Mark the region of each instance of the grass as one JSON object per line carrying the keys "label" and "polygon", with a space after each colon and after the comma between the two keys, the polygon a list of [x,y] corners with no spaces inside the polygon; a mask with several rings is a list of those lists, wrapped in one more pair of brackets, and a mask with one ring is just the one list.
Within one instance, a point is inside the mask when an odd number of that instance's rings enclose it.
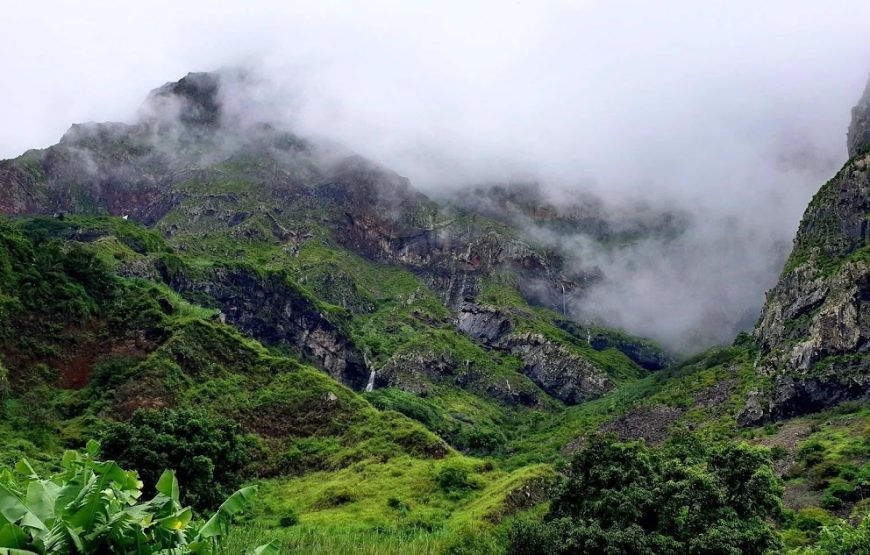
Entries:
{"label": "grass", "polygon": [[282,553],[302,553],[314,555],[407,555],[434,555],[443,552],[456,541],[456,534],[451,531],[440,530],[410,529],[399,531],[391,529],[357,530],[327,530],[298,526],[286,531],[254,524],[235,528],[228,541],[221,549],[220,555],[245,555],[253,548],[267,541],[275,541],[279,546]]}
{"label": "grass", "polygon": [[[690,427],[706,441],[725,441],[762,432],[738,429],[733,419],[746,391],[762,383],[751,366],[755,355],[751,345],[712,350],[677,367],[650,374],[617,348],[594,348],[585,332],[655,351],[656,345],[605,329],[564,326],[564,315],[526,303],[509,273],[485,280],[478,300],[511,313],[517,333],[536,333],[601,367],[619,386],[608,395],[570,408],[550,398],[520,372],[521,361],[508,353],[491,349],[454,330],[450,312],[422,279],[407,270],[366,260],[340,246],[320,222],[317,210],[298,221],[288,214],[266,215],[256,186],[230,180],[222,187],[190,184],[191,199],[159,224],[169,237],[111,217],[22,220],[0,225],[0,311],[27,316],[27,333],[17,338],[8,327],[3,351],[13,391],[3,402],[0,437],[6,446],[0,464],[25,456],[39,463],[99,432],[106,419],[121,418],[139,406],[192,406],[238,421],[258,442],[250,477],[261,486],[261,498],[249,524],[241,526],[225,553],[237,553],[274,536],[288,553],[442,553],[478,528],[489,531],[545,498],[525,494],[544,491],[567,456],[562,448],[572,440],[637,407],[662,405],[680,410],[677,426]],[[115,277],[113,272],[131,268],[203,279],[214,269],[245,268],[264,278],[277,275],[347,335],[375,368],[415,374],[420,394],[389,387],[360,395],[286,353],[265,347],[217,320],[217,313],[180,296],[161,281]],[[864,410],[826,414],[800,448],[814,444],[819,460],[803,458],[792,479],[827,497],[832,512],[852,510],[852,496],[866,476],[868,414]],[[83,345],[91,352],[92,385],[80,390],[58,390],[54,376]],[[725,382],[734,384],[724,399],[709,407],[698,401],[705,391]],[[444,362],[444,374],[414,370],[415,360]],[[524,406],[505,397],[504,384],[537,400]],[[794,543],[812,540],[806,529],[786,528]],[[227,227],[225,220],[239,210],[249,213],[237,226]],[[280,519],[291,512],[299,516],[298,524],[282,528]],[[296,221],[293,239],[282,235]]]}

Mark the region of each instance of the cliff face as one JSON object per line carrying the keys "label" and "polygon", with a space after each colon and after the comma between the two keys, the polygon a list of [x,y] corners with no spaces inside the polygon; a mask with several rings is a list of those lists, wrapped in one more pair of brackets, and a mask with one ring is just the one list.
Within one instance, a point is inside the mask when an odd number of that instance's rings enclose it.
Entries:
{"label": "cliff face", "polygon": [[[132,124],[108,123],[73,125],[57,145],[0,163],[0,211],[7,214],[106,214],[128,217],[173,234],[187,231],[191,222],[210,216],[214,227],[237,226],[247,213],[236,200],[247,189],[257,189],[257,212],[273,215],[294,209],[293,222],[329,228],[332,235],[350,249],[374,261],[405,266],[423,277],[449,307],[458,307],[466,296],[476,296],[482,278],[501,268],[520,273],[525,292],[553,308],[561,308],[563,291],[583,286],[584,276],[564,275],[560,258],[524,243],[513,230],[437,204],[412,187],[407,179],[362,158],[318,147],[266,123],[245,121],[224,106],[224,82],[240,80],[239,75],[192,73],[179,81],[164,85],[149,94],[138,120]],[[172,223],[163,219],[172,212],[176,213]],[[184,201],[196,197],[198,205]]]}
{"label": "cliff face", "polygon": [[[119,271],[125,275],[163,281],[192,302],[221,310],[221,318],[266,345],[290,350],[353,389],[392,386],[423,396],[439,384],[449,384],[510,405],[545,404],[547,394],[571,404],[599,396],[615,387],[606,370],[562,345],[534,333],[505,335],[496,342],[469,332],[479,349],[507,351],[522,361],[520,369],[506,366],[496,372],[486,359],[409,348],[383,354],[377,346],[393,340],[361,344],[361,323],[395,299],[392,293],[381,298],[370,294],[379,284],[361,288],[353,271],[330,271],[337,251],[353,253],[380,267],[403,267],[432,291],[446,311],[458,314],[464,303],[479,296],[488,278],[508,273],[521,295],[558,310],[564,306],[564,294],[583,286],[587,276],[571,275],[559,255],[524,240],[521,228],[466,208],[438,204],[411,186],[409,180],[372,162],[330,146],[316,145],[266,123],[251,120],[235,93],[244,76],[225,72],[192,74],[150,92],[135,122],[74,124],[56,145],[0,163],[0,212],[12,215],[120,215],[153,228],[181,258],[198,261],[183,271],[143,256],[126,259]],[[389,322],[375,330],[388,338],[393,331]],[[375,367],[368,364],[373,348],[380,359]],[[75,240],[91,241],[77,233]]]}
{"label": "cliff face", "polygon": [[867,244],[870,234],[870,157],[867,118],[870,111],[869,87],[853,112],[853,119],[849,131],[849,151],[853,156],[839,173],[820,189],[805,212],[794,243],[794,249],[778,284],[768,294],[767,301],[755,332],[755,338],[762,351],[756,366],[764,385],[752,393],[738,419],[742,424],[752,424],[812,412],[846,400],[870,396],[870,251]]}
{"label": "cliff face", "polygon": [[307,297],[289,282],[286,275],[274,273],[263,276],[252,269],[238,268],[213,268],[205,275],[190,278],[179,274],[169,280],[170,285],[185,296],[203,305],[219,308],[223,320],[266,345],[288,348],[323,370],[336,380],[358,390],[364,389],[369,372],[350,339]]}
{"label": "cliff face", "polygon": [[604,370],[570,350],[566,346],[551,340],[538,333],[515,332],[513,319],[507,311],[471,303],[464,303],[457,318],[457,326],[459,330],[493,348],[506,351],[517,357],[521,362],[520,372],[529,377],[533,382],[550,395],[568,404],[576,404],[599,396],[614,389],[615,385]]}
{"label": "cliff face", "polygon": [[852,118],[847,135],[847,140],[848,152],[850,157],[854,156],[863,148],[870,144],[870,78],[861,98],[856,106],[852,108]]}

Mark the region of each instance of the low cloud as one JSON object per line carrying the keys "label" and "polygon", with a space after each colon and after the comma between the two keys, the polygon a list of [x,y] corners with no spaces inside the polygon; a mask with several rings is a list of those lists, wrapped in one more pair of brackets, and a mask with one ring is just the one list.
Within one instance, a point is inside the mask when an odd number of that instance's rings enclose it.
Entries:
{"label": "low cloud", "polygon": [[7,46],[0,55],[9,86],[0,91],[0,156],[13,156],[28,148],[54,143],[72,121],[133,120],[143,92],[192,71],[226,67],[246,67],[245,90],[227,88],[224,101],[239,121],[273,120],[316,140],[336,142],[399,172],[432,197],[466,202],[470,186],[521,181],[538,183],[554,206],[566,206],[584,197],[600,200],[615,225],[633,225],[639,202],[653,214],[680,214],[688,224],[678,237],[641,237],[618,246],[602,245],[585,233],[554,233],[532,221],[526,226],[538,241],[556,246],[577,269],[597,268],[604,278],[570,303],[575,315],[647,335],[685,352],[730,339],[737,330],[751,325],[786,256],[801,213],[814,192],[846,160],[845,137],[850,109],[862,90],[870,63],[865,21],[870,20],[870,5],[850,2],[676,2],[414,3],[183,3],[156,0],[136,7],[108,2],[50,2],[6,8],[0,17]]}

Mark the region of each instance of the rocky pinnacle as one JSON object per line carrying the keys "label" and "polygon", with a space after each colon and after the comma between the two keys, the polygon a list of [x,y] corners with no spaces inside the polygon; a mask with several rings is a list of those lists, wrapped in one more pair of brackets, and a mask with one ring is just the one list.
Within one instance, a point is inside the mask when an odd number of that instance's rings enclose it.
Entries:
{"label": "rocky pinnacle", "polygon": [[847,135],[848,153],[850,157],[855,156],[859,150],[866,146],[870,145],[870,78],[868,78],[868,82],[862,95],[857,105],[852,108],[852,118]]}

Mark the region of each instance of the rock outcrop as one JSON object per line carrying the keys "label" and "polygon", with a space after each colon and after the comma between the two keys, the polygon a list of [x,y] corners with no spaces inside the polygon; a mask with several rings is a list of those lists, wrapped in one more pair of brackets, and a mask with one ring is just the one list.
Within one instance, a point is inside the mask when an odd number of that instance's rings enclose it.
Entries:
{"label": "rock outcrop", "polygon": [[[226,182],[234,180],[242,187],[257,188],[257,208],[264,213],[308,209],[295,217],[326,226],[342,245],[372,260],[405,266],[424,278],[450,308],[458,308],[465,297],[477,295],[482,278],[502,268],[519,274],[524,295],[555,309],[562,308],[564,292],[583,286],[584,276],[566,276],[560,257],[527,244],[505,229],[478,222],[466,212],[444,208],[413,188],[407,179],[360,157],[315,146],[267,123],[244,121],[234,95],[225,94],[225,88],[244,82],[244,76],[227,71],[216,73],[195,73],[151,91],[135,123],[91,123],[72,126],[57,145],[0,163],[0,212],[11,214],[107,214],[126,217],[159,227],[168,234],[184,230],[182,223],[163,224],[162,218],[195,196],[201,213],[189,215],[196,221],[208,208],[204,203],[221,204],[196,194],[207,189],[226,191]],[[236,226],[240,220],[227,217],[221,225]],[[224,205],[214,210],[243,212]],[[191,212],[190,201],[183,211]]]}
{"label": "rock outcrop", "polygon": [[869,79],[861,98],[856,106],[852,108],[852,117],[847,136],[848,152],[850,157],[855,156],[861,150],[870,145],[870,79]]}
{"label": "rock outcrop", "polygon": [[517,355],[522,361],[521,371],[550,395],[568,404],[578,404],[598,397],[614,389],[615,385],[603,370],[584,358],[570,351],[564,346],[554,342],[537,333],[509,334],[500,340],[497,346]]}
{"label": "rock outcrop", "polygon": [[544,396],[535,385],[521,376],[503,377],[495,375],[487,368],[482,368],[473,361],[458,359],[453,353],[445,352],[424,351],[409,353],[399,353],[391,357],[382,367],[377,370],[374,384],[376,388],[392,387],[424,397],[430,393],[432,384],[445,383],[497,400],[507,405],[537,406]]}
{"label": "rock outcrop", "polygon": [[551,396],[569,404],[577,404],[600,396],[616,387],[605,371],[562,344],[548,339],[539,333],[525,332],[515,332],[513,319],[509,312],[493,307],[466,302],[462,306],[456,321],[457,329],[493,348],[507,351],[517,356],[523,362],[520,371]]}
{"label": "rock outcrop", "polygon": [[755,366],[764,386],[750,392],[745,406],[738,416],[740,424],[750,425],[820,410],[849,399],[870,397],[870,249],[870,152],[866,148],[866,121],[870,99],[870,87],[853,112],[853,121],[849,133],[849,151],[854,155],[839,173],[820,189],[805,212],[795,240],[793,251],[779,282],[768,294],[766,305],[753,335],[762,352]]}
{"label": "rock outcrop", "polygon": [[236,268],[215,268],[202,275],[190,277],[179,273],[168,279],[171,286],[188,298],[203,305],[219,308],[226,321],[266,345],[281,346],[292,349],[339,381],[357,390],[362,390],[367,383],[369,371],[348,337],[320,311],[312,301],[301,292],[282,273],[271,273],[264,276],[252,269]]}

